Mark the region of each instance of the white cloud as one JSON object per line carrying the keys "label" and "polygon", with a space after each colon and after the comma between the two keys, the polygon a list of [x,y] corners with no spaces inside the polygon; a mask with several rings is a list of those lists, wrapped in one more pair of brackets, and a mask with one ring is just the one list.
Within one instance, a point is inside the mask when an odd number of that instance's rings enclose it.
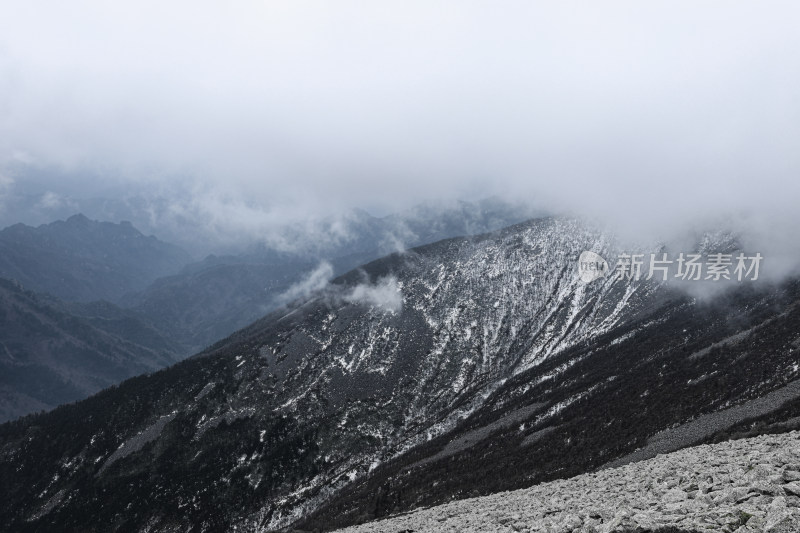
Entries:
{"label": "white cloud", "polygon": [[392,312],[398,312],[402,309],[403,301],[403,297],[401,288],[396,278],[392,276],[388,276],[377,280],[376,284],[360,284],[354,287],[345,294],[344,301],[378,308],[385,311]]}
{"label": "white cloud", "polygon": [[299,299],[304,299],[325,289],[333,275],[333,268],[328,262],[322,262],[302,280],[294,284],[288,289],[276,298],[277,303],[282,304],[290,303]]}
{"label": "white cloud", "polygon": [[40,199],[35,206],[39,208],[50,209],[60,207],[64,201],[62,197],[55,193],[51,191],[47,191]]}
{"label": "white cloud", "polygon": [[288,304],[317,296],[323,298],[333,305],[339,305],[343,303],[356,304],[377,308],[382,311],[395,313],[402,310],[403,300],[401,286],[395,276],[380,277],[375,283],[363,282],[353,286],[345,287],[329,283],[333,275],[333,268],[328,262],[322,262],[319,266],[309,273],[300,281],[294,284],[287,290],[275,299],[278,304]]}
{"label": "white cloud", "polygon": [[299,220],[356,206],[395,210],[432,197],[463,197],[496,194],[551,210],[596,216],[651,235],[708,217],[744,213],[760,227],[796,227],[800,146],[800,6],[795,2],[552,2],[508,1],[501,9],[487,2],[237,2],[156,2],[114,3],[86,0],[46,5],[47,18],[39,1],[7,5],[0,20],[0,171],[22,183],[46,168],[54,171],[39,189],[74,198],[70,181],[86,196],[101,196],[112,183],[170,198],[174,215],[193,220],[206,231],[230,238],[242,233],[261,232],[288,217]]}

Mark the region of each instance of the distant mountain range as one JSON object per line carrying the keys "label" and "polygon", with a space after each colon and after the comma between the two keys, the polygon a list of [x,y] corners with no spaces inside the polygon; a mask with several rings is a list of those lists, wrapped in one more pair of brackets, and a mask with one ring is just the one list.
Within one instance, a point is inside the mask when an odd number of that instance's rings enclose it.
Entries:
{"label": "distant mountain range", "polygon": [[162,368],[178,360],[179,347],[132,313],[105,302],[90,304],[65,303],[53,297],[36,294],[8,280],[0,279],[0,421],[6,421],[31,412],[51,409],[58,405],[78,400],[130,377]]}
{"label": "distant mountain range", "polygon": [[128,222],[116,224],[92,221],[82,215],[75,215],[64,221],[59,221],[37,227],[16,224],[0,231],[0,277],[17,281],[30,290],[51,294],[63,300],[85,302],[102,299],[117,302],[125,294],[141,290],[160,277],[176,273],[191,260],[191,256],[177,247],[143,235]]}
{"label": "distant mountain range", "polygon": [[584,249],[612,258],[621,252],[613,238],[573,220],[546,217],[476,237],[448,239],[382,258],[338,277],[331,284],[272,313],[198,355],[162,371],[132,379],[81,402],[0,426],[0,499],[0,529],[19,532],[62,529],[86,531],[170,531],[187,526],[198,531],[271,531],[292,526],[305,530],[328,530],[446,501],[513,489],[642,459],[700,442],[796,428],[800,422],[800,281],[791,279],[780,285],[742,285],[706,303],[656,281],[603,278],[587,284],[578,279],[575,261]]}

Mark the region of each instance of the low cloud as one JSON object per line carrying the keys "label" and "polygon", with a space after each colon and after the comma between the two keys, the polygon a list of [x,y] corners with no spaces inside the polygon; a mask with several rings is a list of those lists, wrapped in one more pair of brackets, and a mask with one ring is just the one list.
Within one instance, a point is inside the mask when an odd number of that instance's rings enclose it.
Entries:
{"label": "low cloud", "polygon": [[310,272],[300,281],[294,284],[276,298],[276,302],[280,305],[287,304],[294,301],[304,299],[314,294],[324,290],[328,285],[330,280],[333,276],[334,269],[328,262],[323,262],[316,268]]}
{"label": "low cloud", "polygon": [[300,302],[316,297],[321,298],[332,305],[353,304],[376,308],[382,311],[395,313],[402,310],[403,302],[403,297],[400,283],[395,276],[380,277],[375,283],[363,282],[353,286],[330,285],[334,270],[329,263],[323,262],[300,281],[294,284],[286,291],[276,298],[276,304],[285,305],[295,302]]}
{"label": "low cloud", "polygon": [[[153,227],[177,236],[200,227],[198,241],[234,242],[239,236],[266,235],[278,250],[296,245],[292,237],[270,229],[291,221],[315,220],[303,232],[325,239],[347,239],[328,216],[360,207],[379,214],[400,210],[427,199],[497,196],[526,202],[543,211],[595,217],[639,238],[667,240],[687,228],[745,224],[745,238],[797,264],[800,254],[791,229],[799,226],[800,168],[800,33],[796,30],[800,7],[789,0],[771,2],[768,9],[756,2],[732,1],[723,4],[697,2],[539,3],[510,1],[501,11],[486,2],[431,2],[243,3],[152,2],[114,3],[91,1],[50,5],[48,18],[33,3],[17,2],[0,21],[0,173],[16,181],[6,197],[7,224],[32,216],[27,208],[12,209],[13,202],[50,191],[65,199],[144,197],[153,204]],[[61,207],[41,210],[41,217],[53,217]]]}
{"label": "low cloud", "polygon": [[343,298],[345,302],[364,305],[372,307],[376,307],[382,310],[395,313],[402,310],[403,300],[401,287],[396,277],[390,276],[378,279],[375,284],[360,284],[350,290]]}

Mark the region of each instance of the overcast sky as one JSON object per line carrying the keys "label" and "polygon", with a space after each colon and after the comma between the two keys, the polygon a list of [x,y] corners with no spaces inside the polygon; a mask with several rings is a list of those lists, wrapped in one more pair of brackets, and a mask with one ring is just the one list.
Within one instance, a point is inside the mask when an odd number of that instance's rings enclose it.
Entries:
{"label": "overcast sky", "polygon": [[0,194],[33,189],[57,202],[60,195],[99,196],[135,190],[168,196],[178,206],[237,224],[357,206],[386,211],[432,197],[479,197],[493,193],[534,202],[552,209],[602,216],[638,227],[656,227],[691,218],[735,216],[767,229],[797,227],[800,191],[800,4],[792,1],[469,2],[135,1],[0,1]]}

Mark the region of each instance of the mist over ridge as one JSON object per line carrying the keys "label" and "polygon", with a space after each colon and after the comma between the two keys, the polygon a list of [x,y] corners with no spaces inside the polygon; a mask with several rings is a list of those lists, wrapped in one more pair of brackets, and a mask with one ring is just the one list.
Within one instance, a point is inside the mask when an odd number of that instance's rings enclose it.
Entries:
{"label": "mist over ridge", "polygon": [[800,77],[800,9],[792,2],[773,2],[767,7],[741,2],[700,5],[692,2],[536,5],[512,1],[501,11],[479,2],[385,4],[296,2],[289,5],[246,3],[236,10],[210,3],[108,5],[90,0],[73,7],[52,6],[44,19],[32,5],[8,7],[0,28],[0,224],[49,222],[81,212],[99,220],[132,220],[138,228],[172,242],[190,233],[186,247],[260,240],[281,245],[279,227],[300,223],[309,235],[323,227],[323,238],[333,237],[357,208],[378,216],[407,210],[424,201],[476,200],[491,196],[529,205],[534,212],[591,217],[636,240],[669,240],[693,230],[730,229],[787,265],[798,262],[798,244],[785,229],[798,226],[800,107],[795,95]]}

